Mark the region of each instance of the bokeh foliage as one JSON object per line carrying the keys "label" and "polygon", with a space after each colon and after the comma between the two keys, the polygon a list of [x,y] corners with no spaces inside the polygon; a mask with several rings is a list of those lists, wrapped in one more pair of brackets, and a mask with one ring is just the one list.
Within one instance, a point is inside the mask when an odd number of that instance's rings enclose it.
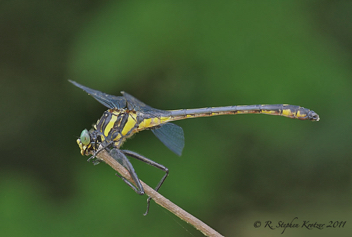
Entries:
{"label": "bokeh foliage", "polygon": [[[346,228],[315,230],[286,230],[285,236],[326,236],[351,234],[349,225],[351,204],[351,111],[349,107],[351,99],[352,4],[347,1],[174,1],[167,0],[133,1],[19,1],[0,1],[0,57],[2,129],[0,138],[2,159],[0,178],[0,236],[189,236],[201,236],[198,232],[152,203],[150,215],[143,217],[147,197],[137,195],[115,175],[108,165],[91,166],[80,155],[75,141],[82,129],[89,128],[101,115],[105,108],[85,93],[68,83],[68,78],[95,89],[117,95],[124,90],[155,108],[164,109],[190,108],[242,104],[285,103],[296,104],[315,110],[321,117],[321,121],[317,123],[260,115],[226,116],[188,120],[177,122],[185,131],[186,146],[182,157],[177,157],[148,132],[138,134],[125,144],[123,148],[134,150],[170,168],[170,176],[159,192],[227,236],[280,235],[281,231],[253,227],[254,220],[291,221],[295,216],[312,222],[347,221]],[[162,172],[133,160],[133,164],[140,178],[153,186],[160,180]]]}

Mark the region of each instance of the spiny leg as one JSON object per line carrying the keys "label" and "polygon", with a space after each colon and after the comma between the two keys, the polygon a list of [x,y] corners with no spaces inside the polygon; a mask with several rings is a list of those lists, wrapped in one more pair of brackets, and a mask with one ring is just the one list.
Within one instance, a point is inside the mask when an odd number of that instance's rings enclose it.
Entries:
{"label": "spiny leg", "polygon": [[122,176],[117,173],[115,175],[122,179],[125,183],[133,189],[137,194],[142,195],[144,194],[144,191],[142,190],[140,190],[137,188],[130,182]]}
{"label": "spiny leg", "polygon": [[[96,147],[94,148],[94,152],[92,156],[87,159],[87,162],[89,162],[93,159],[95,158],[97,159],[92,161],[92,162],[94,165],[98,165],[102,160],[101,160],[96,157],[98,154],[100,152],[105,149],[108,150],[107,147],[111,145],[114,142],[110,142],[108,143],[104,142],[104,144],[101,144],[101,147]],[[93,146],[96,146],[94,143]]]}
{"label": "spiny leg", "polygon": [[[145,157],[139,154],[132,151],[126,150],[120,150],[126,155],[135,158],[146,163],[164,171],[165,173],[165,174],[161,180],[159,182],[155,189],[155,191],[158,191],[160,188],[162,184],[163,184],[169,173],[169,172],[168,168]],[[150,203],[151,197],[148,197],[147,202],[147,209],[143,216],[145,216],[148,214],[149,210]]]}
{"label": "spiny leg", "polygon": [[112,157],[124,167],[126,168],[134,181],[136,185],[135,186],[129,181],[123,177],[117,174],[115,174],[119,177],[137,193],[137,194],[142,195],[144,194],[144,190],[142,185],[132,165],[128,159],[125,155],[125,154],[121,152],[122,151],[116,148],[114,148],[109,152]]}

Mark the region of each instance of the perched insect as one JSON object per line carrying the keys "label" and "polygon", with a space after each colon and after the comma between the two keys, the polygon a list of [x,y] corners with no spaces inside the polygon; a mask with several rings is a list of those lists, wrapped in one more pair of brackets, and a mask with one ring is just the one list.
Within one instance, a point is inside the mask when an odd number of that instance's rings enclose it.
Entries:
{"label": "perched insect", "polygon": [[[101,161],[95,157],[102,149],[106,149],[112,157],[127,169],[136,185],[135,186],[123,177],[118,175],[126,183],[138,194],[143,195],[144,190],[132,165],[126,156],[128,156],[142,161],[164,171],[165,174],[154,190],[158,191],[168,175],[168,169],[164,166],[153,161],[137,153],[127,150],[120,149],[125,140],[140,131],[150,129],[163,144],[176,154],[180,156],[184,147],[184,134],[182,128],[174,124],[168,122],[189,118],[204,117],[229,114],[263,114],[283,116],[303,120],[319,121],[319,115],[311,110],[299,106],[283,104],[265,105],[244,105],[190,109],[172,110],[161,110],[153,108],[147,105],[125,92],[121,92],[123,96],[116,96],[107,94],[84,86],[76,82],[70,80],[74,85],[84,90],[102,104],[108,108],[90,131],[84,129],[77,141],[82,155],[87,155],[92,154],[88,161],[96,158],[92,163],[97,164]],[[147,204],[147,210],[144,216],[148,213],[150,201],[150,197],[148,197]]]}

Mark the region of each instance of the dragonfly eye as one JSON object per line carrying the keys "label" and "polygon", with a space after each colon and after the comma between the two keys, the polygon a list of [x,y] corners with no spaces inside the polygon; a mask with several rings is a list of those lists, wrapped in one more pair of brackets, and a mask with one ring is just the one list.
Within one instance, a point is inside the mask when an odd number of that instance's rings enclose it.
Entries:
{"label": "dragonfly eye", "polygon": [[90,144],[90,137],[89,133],[87,129],[84,129],[81,134],[80,136],[80,140],[83,145],[88,146],[86,145]]}

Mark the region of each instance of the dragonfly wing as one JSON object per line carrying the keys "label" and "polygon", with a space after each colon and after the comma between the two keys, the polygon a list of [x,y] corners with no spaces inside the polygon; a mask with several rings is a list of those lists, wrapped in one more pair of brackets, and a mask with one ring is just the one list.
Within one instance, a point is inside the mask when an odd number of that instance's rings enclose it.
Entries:
{"label": "dragonfly wing", "polygon": [[97,90],[92,89],[82,85],[74,81],[69,80],[71,83],[78,87],[82,89],[90,95],[92,96],[99,102],[105,106],[111,109],[118,108],[116,109],[125,108],[126,106],[126,98],[122,96],[117,96],[111,95],[101,92]]}
{"label": "dragonfly wing", "polygon": [[183,148],[184,148],[184,134],[183,129],[179,126],[171,123],[167,123],[162,125],[158,128],[152,130],[152,131],[159,140],[167,147],[172,151],[178,155],[181,156]]}
{"label": "dragonfly wing", "polygon": [[153,108],[149,106],[139,100],[133,96],[123,91],[121,91],[121,94],[125,97],[128,102],[128,106],[131,106],[131,108],[129,107],[130,110],[138,108],[148,107]]}
{"label": "dragonfly wing", "polygon": [[134,110],[142,112],[147,115],[152,116],[150,117],[161,116],[167,116],[171,113],[170,112],[163,110],[156,109],[142,102],[133,96],[123,91],[121,92],[125,98],[127,102],[127,108],[131,110]]}

